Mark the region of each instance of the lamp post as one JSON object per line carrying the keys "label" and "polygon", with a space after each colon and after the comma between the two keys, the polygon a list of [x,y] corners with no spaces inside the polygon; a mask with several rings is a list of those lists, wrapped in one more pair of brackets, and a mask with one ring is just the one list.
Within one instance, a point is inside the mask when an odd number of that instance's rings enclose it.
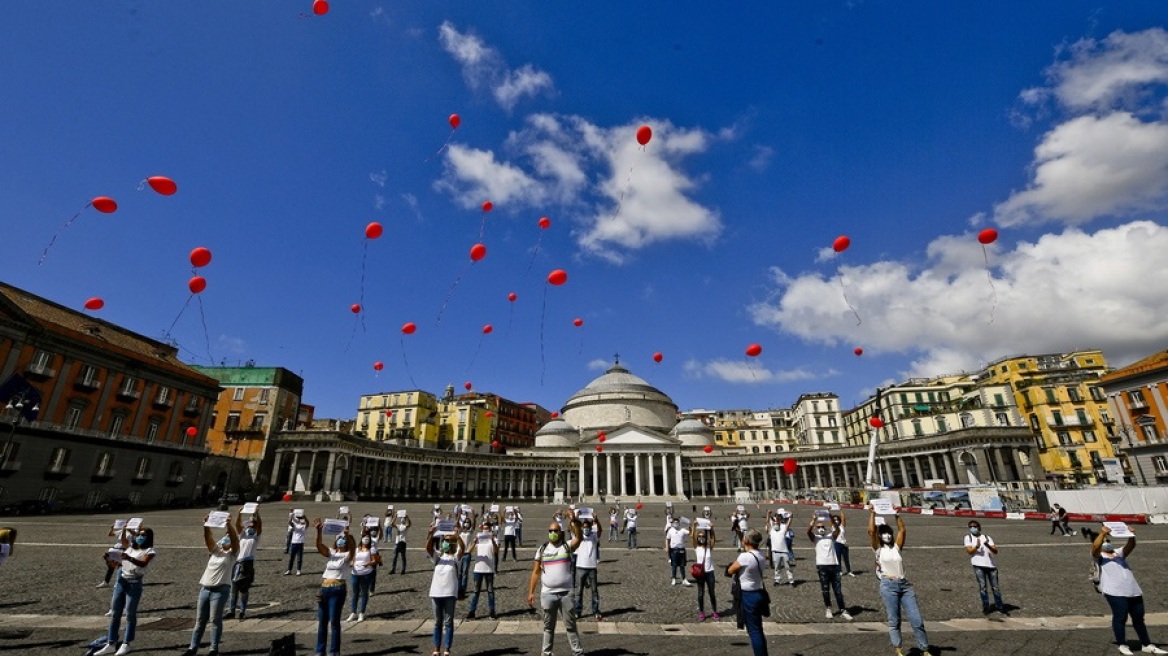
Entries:
{"label": "lamp post", "polygon": [[232,460],[231,466],[227,469],[227,475],[219,502],[218,511],[228,511],[228,501],[227,497],[230,486],[232,472],[237,463],[237,457],[239,445],[242,440],[242,437],[228,435],[225,442],[233,443]]}
{"label": "lamp post", "polygon": [[[12,445],[17,427],[30,415],[33,419],[40,410],[39,403],[39,393],[29,386],[10,397],[5,407],[6,412],[16,414],[10,420],[10,428],[3,452],[3,458],[0,462],[0,468],[6,467],[12,459],[11,454]],[[25,407],[32,404],[30,409]]]}

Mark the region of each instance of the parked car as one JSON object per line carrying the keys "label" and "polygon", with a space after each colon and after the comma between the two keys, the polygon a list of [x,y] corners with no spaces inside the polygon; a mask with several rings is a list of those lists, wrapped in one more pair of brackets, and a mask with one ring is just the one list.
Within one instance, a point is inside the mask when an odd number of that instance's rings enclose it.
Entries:
{"label": "parked car", "polygon": [[0,508],[0,514],[7,515],[42,515],[49,514],[55,511],[58,505],[58,503],[38,500],[23,500],[18,502],[7,504]]}

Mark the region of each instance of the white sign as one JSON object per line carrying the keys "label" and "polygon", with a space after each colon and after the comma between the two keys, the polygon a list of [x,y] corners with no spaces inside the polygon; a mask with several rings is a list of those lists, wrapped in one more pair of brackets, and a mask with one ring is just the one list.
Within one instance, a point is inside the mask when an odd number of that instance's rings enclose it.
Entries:
{"label": "white sign", "polygon": [[492,504],[490,507],[489,511],[492,513],[497,513],[501,510],[499,504]]}
{"label": "white sign", "polygon": [[736,508],[737,513],[741,513],[745,512],[745,509],[743,505],[737,505]]}
{"label": "white sign", "polygon": [[125,527],[127,530],[134,531],[138,530],[141,526],[143,519],[141,518],[131,518],[126,522]]}
{"label": "white sign", "polygon": [[1126,523],[1122,522],[1103,522],[1103,525],[1111,531],[1111,536],[1117,538],[1126,538],[1135,537],[1134,533]]}
{"label": "white sign", "polygon": [[1120,458],[1101,458],[1100,462],[1103,466],[1107,477],[1110,482],[1117,483],[1122,483],[1124,480],[1124,473],[1122,464]]}
{"label": "white sign", "polygon": [[446,535],[451,535],[455,534],[456,524],[455,520],[441,520],[437,522],[434,534],[435,536]]}
{"label": "white sign", "polygon": [[686,517],[681,517],[678,521],[683,529],[688,529],[691,524],[691,520]]}
{"label": "white sign", "polygon": [[1006,519],[1015,520],[1025,520],[1025,513],[1021,512],[1007,512],[1005,516]]}
{"label": "white sign", "polygon": [[709,530],[711,527],[711,520],[704,518],[697,518],[696,521],[696,528],[700,530]]}
{"label": "white sign", "polygon": [[299,509],[299,508],[293,510],[293,515],[296,517],[304,517],[305,512],[304,509]]}
{"label": "white sign", "polygon": [[117,531],[125,527],[127,523],[127,520],[121,519],[116,519],[113,524],[113,530]]}
{"label": "white sign", "polygon": [[816,521],[826,523],[830,522],[831,518],[830,511],[825,509],[815,510],[815,515]]}
{"label": "white sign", "polygon": [[387,505],[387,513],[390,513],[394,511],[394,506],[392,505]]}
{"label": "white sign", "polygon": [[338,511],[338,514],[342,515],[346,515],[350,514],[350,508],[347,506],[341,506]]}
{"label": "white sign", "polygon": [[837,512],[841,510],[840,504],[836,503],[829,503],[828,506],[829,510],[833,512]]}
{"label": "white sign", "polygon": [[887,523],[886,522],[883,516],[877,516],[874,518],[874,522],[876,526],[884,525]]}
{"label": "white sign", "polygon": [[581,520],[588,519],[593,519],[594,515],[592,508],[579,508],[576,512],[576,517]]}
{"label": "white sign", "polygon": [[347,527],[347,521],[336,519],[324,519],[322,526],[322,534],[331,536],[342,535],[345,531]]}
{"label": "white sign", "polygon": [[241,510],[241,513],[254,514],[258,511],[259,504],[255,502],[249,502],[245,503]]}
{"label": "white sign", "polygon": [[873,498],[871,502],[872,507],[878,515],[895,515],[896,512],[893,506],[892,500],[881,498]]}
{"label": "white sign", "polygon": [[405,509],[401,509],[396,512],[396,516],[399,518],[405,518],[407,515],[407,510]]}
{"label": "white sign", "polygon": [[379,528],[379,522],[378,518],[374,517],[365,518],[364,526],[372,528]]}
{"label": "white sign", "polygon": [[515,510],[513,506],[505,506],[503,510],[507,513],[511,513]]}
{"label": "white sign", "polygon": [[205,527],[216,528],[224,528],[226,527],[230,517],[230,513],[225,511],[214,511],[209,514],[207,519],[204,524]]}

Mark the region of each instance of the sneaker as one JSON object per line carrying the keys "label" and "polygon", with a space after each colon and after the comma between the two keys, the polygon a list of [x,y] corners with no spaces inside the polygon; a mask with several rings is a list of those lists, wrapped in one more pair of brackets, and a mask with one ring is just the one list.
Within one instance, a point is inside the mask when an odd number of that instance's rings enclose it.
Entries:
{"label": "sneaker", "polygon": [[833,617],[833,612],[830,608],[826,608],[828,609],[825,609],[825,618],[830,619],[834,618]]}
{"label": "sneaker", "polygon": [[365,614],[363,613],[358,613],[356,621],[359,622],[363,622],[365,619]]}
{"label": "sneaker", "polygon": [[720,620],[720,616],[717,612],[713,612],[710,616],[714,621],[716,621]]}
{"label": "sneaker", "polygon": [[296,571],[296,576],[301,576],[302,574],[303,573],[299,570]]}
{"label": "sneaker", "polygon": [[793,586],[794,586],[795,582],[795,578],[793,576],[789,578],[788,583],[789,584]]}
{"label": "sneaker", "polygon": [[854,617],[850,615],[848,611],[844,610],[842,611],[841,612],[841,617],[846,620],[848,621],[852,621]]}
{"label": "sneaker", "polygon": [[233,619],[237,616],[234,610],[232,610],[225,613],[224,612],[223,618],[226,619]]}
{"label": "sneaker", "polygon": [[98,589],[105,588],[109,588],[109,583],[104,581],[103,581],[96,585],[97,590]]}
{"label": "sneaker", "polygon": [[671,578],[671,585],[677,585],[677,581],[675,578]]}
{"label": "sneaker", "polygon": [[346,622],[351,622],[356,621],[357,617],[357,613],[352,613],[347,617]]}
{"label": "sneaker", "polygon": [[125,656],[131,652],[130,643],[126,642],[122,643],[115,653],[115,656]]}
{"label": "sneaker", "polygon": [[778,586],[782,584],[782,581],[780,580],[781,579],[775,578],[773,582],[774,586]]}
{"label": "sneaker", "polygon": [[107,643],[106,645],[94,653],[93,656],[107,656],[113,654],[118,650],[114,643]]}
{"label": "sneaker", "polygon": [[1126,645],[1119,645],[1118,649],[1121,654],[1125,656],[1132,656],[1134,652]]}
{"label": "sneaker", "polygon": [[847,576],[851,577],[855,577],[856,576],[853,572],[849,572],[848,571]]}
{"label": "sneaker", "polygon": [[682,583],[685,586],[692,586],[692,583],[688,580],[683,578]]}
{"label": "sneaker", "polygon": [[[498,619],[497,615],[493,612],[491,612],[487,617],[491,620],[496,620]],[[597,620],[603,619],[601,616],[597,615]]]}
{"label": "sneaker", "polygon": [[703,612],[699,612],[698,615],[698,621],[701,622],[705,620],[706,616]]}
{"label": "sneaker", "polygon": [[595,613],[595,620],[599,622],[604,620],[604,618],[601,614],[597,613],[596,615]]}
{"label": "sneaker", "polygon": [[1140,650],[1144,653],[1159,654],[1168,654],[1168,651],[1162,649],[1153,644],[1143,645],[1143,648]]}
{"label": "sneaker", "polygon": [[292,572],[289,568],[284,574],[284,576],[287,576],[292,574]]}
{"label": "sneaker", "polygon": [[113,616],[113,612],[112,609],[106,612],[104,616],[107,617],[111,617]]}

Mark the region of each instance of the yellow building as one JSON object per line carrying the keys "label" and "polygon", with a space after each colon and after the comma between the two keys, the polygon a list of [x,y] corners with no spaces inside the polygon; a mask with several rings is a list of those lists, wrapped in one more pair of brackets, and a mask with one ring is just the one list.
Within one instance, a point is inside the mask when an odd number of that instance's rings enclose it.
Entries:
{"label": "yellow building", "polygon": [[1112,424],[1101,379],[1108,370],[1105,358],[1100,350],[1084,350],[1069,353],[1005,358],[990,364],[978,377],[979,384],[1008,383],[1013,389],[1019,412],[1026,418],[1035,436],[1041,466],[1048,480],[1061,485],[1108,482],[1101,459],[1115,457],[1106,427]]}
{"label": "yellow building", "polygon": [[356,420],[355,433],[375,441],[383,441],[414,446],[433,448],[438,446],[440,441],[440,430],[443,423],[438,400],[433,394],[418,390],[408,390],[365,395],[361,396]]}

